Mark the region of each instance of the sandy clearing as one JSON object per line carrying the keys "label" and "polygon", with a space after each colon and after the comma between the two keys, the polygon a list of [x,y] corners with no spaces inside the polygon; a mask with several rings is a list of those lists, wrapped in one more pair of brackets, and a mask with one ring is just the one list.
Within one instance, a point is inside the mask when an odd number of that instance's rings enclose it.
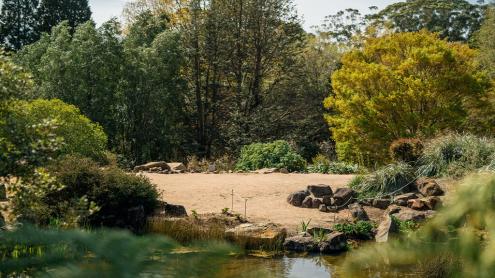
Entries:
{"label": "sandy clearing", "polygon": [[[311,226],[330,227],[337,221],[348,218],[349,214],[348,210],[342,211],[338,214],[322,213],[315,209],[296,208],[288,204],[286,200],[288,195],[293,192],[305,189],[308,184],[329,184],[334,189],[345,186],[353,177],[348,175],[296,174],[271,174],[267,175],[259,174],[223,174],[219,175],[209,174],[187,174],[173,175],[145,174],[163,192],[164,200],[170,203],[184,205],[189,213],[194,209],[199,213],[220,213],[223,208],[231,208],[231,193],[234,189],[234,211],[244,215],[244,199],[247,198],[247,218],[253,222],[271,222],[280,224],[292,230],[297,229],[302,221],[307,221],[311,219]],[[369,215],[373,220],[377,220],[382,213],[379,209],[366,208]]]}

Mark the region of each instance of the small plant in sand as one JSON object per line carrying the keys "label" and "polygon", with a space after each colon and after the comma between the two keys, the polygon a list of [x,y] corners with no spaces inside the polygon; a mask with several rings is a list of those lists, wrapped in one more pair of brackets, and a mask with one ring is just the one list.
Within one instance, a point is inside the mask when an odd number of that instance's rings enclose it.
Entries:
{"label": "small plant in sand", "polygon": [[301,223],[301,231],[304,233],[306,233],[311,222],[311,218],[310,220],[306,222],[303,220]]}

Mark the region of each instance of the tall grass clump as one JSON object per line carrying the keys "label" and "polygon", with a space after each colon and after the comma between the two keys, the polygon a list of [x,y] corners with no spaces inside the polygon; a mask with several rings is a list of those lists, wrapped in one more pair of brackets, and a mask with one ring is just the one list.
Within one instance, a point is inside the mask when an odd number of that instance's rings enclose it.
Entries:
{"label": "tall grass clump", "polygon": [[344,162],[332,161],[323,155],[319,154],[312,160],[312,164],[308,168],[308,172],[312,173],[331,174],[342,175],[351,174],[355,174],[363,171],[357,164],[352,164]]}
{"label": "tall grass clump", "polygon": [[274,142],[265,144],[261,143],[257,143],[249,145],[243,147],[241,151],[240,157],[236,165],[236,170],[248,171],[252,171],[265,168],[276,168],[280,169],[284,168],[291,172],[300,171],[306,171],[306,162],[302,156],[296,153],[286,141],[279,140]]}
{"label": "tall grass clump", "polygon": [[399,162],[400,163],[390,164],[377,170],[370,175],[366,176],[357,176],[350,182],[349,187],[358,192],[360,198],[371,198],[379,196],[384,196],[393,193],[407,192],[409,188],[414,182],[416,179],[413,167],[407,163]]}
{"label": "tall grass clump", "polygon": [[428,142],[425,147],[423,155],[420,160],[420,166],[418,170],[418,175],[436,177],[451,177],[458,178],[466,175],[467,173],[479,170],[493,165],[493,159],[495,156],[495,139],[466,134],[449,134],[434,139]]}
{"label": "tall grass clump", "polygon": [[420,273],[420,277],[447,277],[478,278],[491,278],[495,272],[495,242],[493,237],[495,232],[495,203],[492,198],[495,194],[495,173],[479,173],[464,180],[452,197],[451,202],[433,218],[415,232],[384,245],[372,245],[358,251],[347,257],[344,267],[346,273],[345,277],[361,277],[362,273],[376,273],[385,267],[411,267]]}

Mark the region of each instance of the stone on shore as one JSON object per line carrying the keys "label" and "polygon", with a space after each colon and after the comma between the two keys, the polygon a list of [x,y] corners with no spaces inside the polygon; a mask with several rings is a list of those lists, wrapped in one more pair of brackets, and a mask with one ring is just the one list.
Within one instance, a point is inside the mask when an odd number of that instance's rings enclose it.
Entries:
{"label": "stone on shore", "polygon": [[305,191],[301,191],[293,193],[288,197],[287,201],[290,204],[297,207],[301,207],[303,202],[305,199],[305,198],[309,196],[309,192]]}
{"label": "stone on shore", "polygon": [[282,228],[277,225],[272,223],[264,224],[254,224],[248,223],[246,224],[242,224],[234,228],[230,229],[226,231],[226,238],[242,247],[249,249],[275,249],[283,244],[287,234],[286,228]]}
{"label": "stone on shore", "polygon": [[332,197],[333,192],[330,186],[326,185],[310,185],[307,187],[307,191],[315,197],[318,198],[322,198],[328,196]]}

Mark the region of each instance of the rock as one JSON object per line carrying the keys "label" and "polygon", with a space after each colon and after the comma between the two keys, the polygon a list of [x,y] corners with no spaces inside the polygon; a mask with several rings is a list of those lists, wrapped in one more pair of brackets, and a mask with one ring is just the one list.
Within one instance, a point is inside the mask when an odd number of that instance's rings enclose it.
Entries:
{"label": "rock", "polygon": [[211,173],[215,173],[217,170],[216,164],[214,162],[213,164],[209,164],[208,167],[208,172]]}
{"label": "rock", "polygon": [[143,165],[137,166],[134,169],[135,172],[146,171],[148,171],[153,168],[161,168],[161,170],[171,170],[167,163],[162,161],[160,162],[151,162]]}
{"label": "rock", "polygon": [[272,223],[264,224],[254,224],[248,223],[246,224],[242,224],[232,229],[226,230],[226,238],[244,248],[249,249],[255,249],[257,250],[263,248],[270,250],[275,250],[275,248],[280,248],[282,244],[283,244],[287,234],[286,230]]}
{"label": "rock", "polygon": [[331,197],[333,193],[331,187],[327,185],[310,185],[307,187],[307,191],[315,197],[318,198],[322,198],[328,196],[330,196]]}
{"label": "rock", "polygon": [[430,196],[432,197],[426,197],[421,199],[426,205],[429,210],[435,210],[442,206],[442,202],[440,198],[435,196]]}
{"label": "rock", "polygon": [[301,191],[293,193],[288,197],[287,201],[290,204],[297,207],[301,207],[302,205],[302,203],[307,196],[309,196],[309,192],[305,191]]}
{"label": "rock", "polygon": [[408,207],[414,210],[419,210],[419,211],[423,210],[427,210],[428,208],[426,204],[423,200],[419,199],[413,199],[408,201]]}
{"label": "rock", "polygon": [[312,208],[319,209],[322,204],[323,204],[322,199],[318,198],[313,198],[312,203]]}
{"label": "rock", "polygon": [[387,199],[374,199],[372,202],[372,207],[378,208],[380,209],[384,209],[388,208],[391,204],[391,200]]}
{"label": "rock", "polygon": [[319,211],[322,212],[328,212],[327,206],[325,204],[321,204],[319,208]]}
{"label": "rock", "polygon": [[150,168],[148,171],[152,173],[159,173],[163,171],[164,170],[160,167],[152,167],[154,168]]}
{"label": "rock", "polygon": [[279,171],[278,169],[274,168],[262,168],[264,169],[260,169],[256,171],[255,172],[259,174],[269,174],[278,173]]}
{"label": "rock", "polygon": [[332,206],[335,205],[335,200],[330,196],[325,196],[324,198],[323,196],[322,203],[328,206]]}
{"label": "rock", "polygon": [[304,208],[313,208],[313,198],[311,196],[307,196],[303,201],[301,207]]}
{"label": "rock", "polygon": [[317,245],[314,241],[312,237],[296,236],[285,239],[283,246],[287,251],[300,252],[312,252],[316,251],[318,246]]}
{"label": "rock", "polygon": [[438,184],[434,179],[426,178],[421,178],[416,181],[416,185],[418,190],[423,196],[427,197],[436,196],[440,196],[444,195],[444,192]]}
{"label": "rock", "polygon": [[186,217],[188,216],[185,207],[181,205],[177,205],[169,204],[165,202],[161,202],[159,206],[155,211],[155,215],[159,216],[170,217],[179,218]]}
{"label": "rock", "polygon": [[335,205],[338,206],[342,206],[350,202],[355,196],[356,192],[353,190],[349,188],[338,188],[334,193],[333,198],[335,201]]}
{"label": "rock", "polygon": [[402,208],[400,206],[394,205],[390,205],[392,206],[389,206],[385,212],[386,214],[390,215],[395,214],[400,212]]}
{"label": "rock", "polygon": [[167,166],[168,164],[170,170],[178,172],[183,172],[187,171],[187,167],[182,163],[178,162],[173,162],[171,163],[167,163]]}
{"label": "rock", "polygon": [[338,208],[340,207],[334,206],[327,206],[327,211],[331,213],[338,213],[340,209]]}
{"label": "rock", "polygon": [[368,221],[369,219],[369,218],[366,212],[362,207],[360,204],[356,203],[353,204],[348,206],[354,221]]}
{"label": "rock", "polygon": [[415,199],[417,198],[417,194],[413,193],[406,193],[408,194],[404,194],[396,196],[393,199],[393,204],[400,206],[407,206],[409,200]]}
{"label": "rock", "polygon": [[318,246],[320,252],[326,254],[330,254],[344,251],[347,247],[347,240],[346,236],[342,233],[338,232],[334,232],[327,236],[327,239],[319,243]]}
{"label": "rock", "polygon": [[319,227],[314,227],[307,230],[307,233],[312,236],[316,235],[320,235],[318,234],[323,233],[325,235],[329,234],[333,232],[331,229]]}
{"label": "rock", "polygon": [[420,222],[426,219],[427,212],[422,211],[418,211],[411,209],[407,208],[403,208],[397,213],[391,215],[395,217],[399,220],[402,221],[409,221]]}
{"label": "rock", "polygon": [[399,228],[397,224],[392,218],[389,214],[385,214],[384,218],[380,224],[377,230],[377,232],[375,238],[376,242],[382,243],[387,242],[388,242],[389,236],[389,235],[394,233],[398,233],[399,229]]}
{"label": "rock", "polygon": [[289,174],[289,172],[286,168],[282,168],[278,171],[282,174]]}

